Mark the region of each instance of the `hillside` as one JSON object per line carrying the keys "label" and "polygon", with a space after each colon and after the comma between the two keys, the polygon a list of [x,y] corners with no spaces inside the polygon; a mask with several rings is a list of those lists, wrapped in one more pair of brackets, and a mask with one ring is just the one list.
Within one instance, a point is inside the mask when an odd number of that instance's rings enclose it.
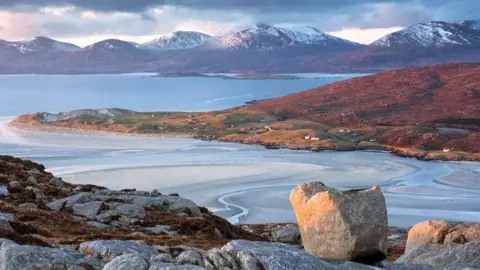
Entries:
{"label": "hillside", "polygon": [[276,149],[282,147],[315,151],[330,150],[387,150],[403,156],[412,156],[425,159],[460,160],[480,160],[480,64],[459,64],[395,70],[375,75],[351,79],[303,92],[222,111],[194,113],[142,113],[115,109],[99,110],[86,110],[57,114],[42,113],[20,116],[14,123],[16,127],[53,130],[66,128],[91,132],[106,131],[167,136],[184,135],[208,140],[217,139],[223,141],[257,144]]}

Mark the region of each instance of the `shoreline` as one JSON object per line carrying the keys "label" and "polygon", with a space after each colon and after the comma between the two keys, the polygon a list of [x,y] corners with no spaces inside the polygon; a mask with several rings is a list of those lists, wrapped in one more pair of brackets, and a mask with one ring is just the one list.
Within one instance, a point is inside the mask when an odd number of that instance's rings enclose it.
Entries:
{"label": "shoreline", "polygon": [[158,139],[194,139],[202,141],[213,141],[229,143],[236,143],[246,145],[253,145],[265,147],[266,149],[273,150],[278,150],[282,149],[295,151],[295,150],[315,152],[322,152],[326,151],[337,152],[353,152],[358,151],[379,153],[383,153],[405,158],[413,158],[417,160],[432,162],[439,162],[443,161],[452,162],[458,162],[462,161],[471,162],[480,162],[477,160],[440,159],[428,158],[426,154],[422,155],[418,154],[410,154],[397,148],[386,146],[384,150],[379,149],[357,148],[340,149],[334,148],[326,148],[304,147],[290,147],[278,145],[274,145],[267,143],[251,143],[232,140],[227,140],[219,138],[206,138],[199,136],[176,133],[160,134],[151,134],[133,133],[109,131],[95,130],[90,130],[79,128],[62,127],[45,125],[38,125],[34,126],[17,122],[15,118],[7,122],[7,126],[20,132],[33,132],[52,133],[76,135],[110,136],[119,136],[129,138]]}
{"label": "shoreline", "polygon": [[49,126],[38,126],[34,127],[29,125],[17,122],[13,119],[7,121],[6,125],[10,128],[17,131],[22,132],[30,132],[53,133],[61,134],[78,135],[83,135],[106,136],[117,136],[134,138],[151,139],[194,139],[194,135],[180,134],[151,134],[131,133],[110,131],[94,130],[89,130],[78,128],[61,127]]}

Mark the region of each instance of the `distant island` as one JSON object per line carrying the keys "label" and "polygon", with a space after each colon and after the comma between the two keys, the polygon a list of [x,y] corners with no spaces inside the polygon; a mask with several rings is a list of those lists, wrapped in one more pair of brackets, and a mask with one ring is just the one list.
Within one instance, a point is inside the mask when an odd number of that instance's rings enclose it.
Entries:
{"label": "distant island", "polygon": [[159,73],[149,77],[194,77],[213,78],[217,78],[231,80],[264,80],[269,79],[284,80],[288,80],[301,79],[301,77],[285,74],[278,74],[256,73],[246,73],[226,75],[222,74],[208,74],[196,72],[175,72],[173,73]]}
{"label": "distant island", "polygon": [[86,110],[58,114],[40,113],[20,116],[11,124],[21,127],[32,128],[37,130],[48,129],[55,131],[59,129],[81,130],[91,132],[111,132],[160,136],[184,136],[210,140],[262,145],[270,149],[282,148],[317,151],[331,150],[344,151],[364,150],[387,151],[400,156],[413,157],[424,160],[461,160],[480,161],[480,116],[478,112],[480,105],[480,64],[454,64],[448,65],[397,70],[343,81],[283,97],[264,100],[253,100],[242,106],[226,110],[206,112],[136,112],[118,109]]}

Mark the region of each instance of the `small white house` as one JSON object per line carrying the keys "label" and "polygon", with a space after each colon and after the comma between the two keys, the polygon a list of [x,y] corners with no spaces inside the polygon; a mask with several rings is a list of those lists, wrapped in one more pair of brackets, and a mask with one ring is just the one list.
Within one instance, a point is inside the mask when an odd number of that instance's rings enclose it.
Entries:
{"label": "small white house", "polygon": [[274,131],[272,130],[274,129],[269,126],[265,126],[265,129],[270,131]]}
{"label": "small white house", "polygon": [[338,131],[340,132],[338,133],[345,133],[347,131],[343,129],[342,129]]}
{"label": "small white house", "polygon": [[306,140],[310,140],[312,138],[309,136],[305,136],[304,139]]}
{"label": "small white house", "polygon": [[310,140],[313,141],[318,141],[321,139],[318,137],[311,137]]}
{"label": "small white house", "polygon": [[445,148],[444,147],[443,152],[450,152],[454,150],[450,148],[449,148]]}

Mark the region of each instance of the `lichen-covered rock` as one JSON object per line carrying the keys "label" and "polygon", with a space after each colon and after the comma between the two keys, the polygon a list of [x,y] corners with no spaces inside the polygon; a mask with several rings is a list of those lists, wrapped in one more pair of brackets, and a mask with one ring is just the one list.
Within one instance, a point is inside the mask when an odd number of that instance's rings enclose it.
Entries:
{"label": "lichen-covered rock", "polygon": [[37,186],[38,184],[38,183],[35,177],[33,176],[29,176],[27,180],[25,182],[26,185],[31,186]]}
{"label": "lichen-covered rock", "polygon": [[126,255],[122,255],[115,258],[104,266],[103,270],[146,270],[149,268],[149,264],[145,261],[145,259],[135,254],[124,254]]}
{"label": "lichen-covered rock", "polygon": [[[242,240],[234,240],[221,248],[221,250],[232,254],[241,254],[243,256],[237,255],[242,263],[242,269],[263,269],[276,270],[287,269],[306,270],[329,269],[333,269],[332,265],[318,258],[307,253],[298,247],[280,243],[254,242]],[[247,266],[243,263],[248,263],[249,267],[251,267],[255,263],[257,264],[260,263],[257,268],[246,268]],[[246,257],[251,255],[254,257]]]}
{"label": "lichen-covered rock", "polygon": [[428,265],[445,268],[451,267],[456,269],[459,268],[480,268],[480,240],[476,240],[465,244],[458,244],[454,243],[446,244],[435,244],[411,245],[407,248],[405,254],[395,262],[399,263]]}
{"label": "lichen-covered rock", "polygon": [[92,193],[83,192],[78,194],[54,201],[47,204],[48,208],[54,211],[59,211],[64,207],[73,207],[73,205],[78,204],[76,203],[83,204],[89,202],[92,200]]}
{"label": "lichen-covered rock", "polygon": [[137,218],[141,219],[145,217],[145,212],[144,208],[138,205],[134,204],[121,204],[115,208],[115,211],[119,213],[121,215],[125,216],[129,218]]}
{"label": "lichen-covered rock", "polygon": [[72,209],[74,214],[79,216],[83,216],[92,219],[94,219],[97,215],[103,203],[104,202],[98,201],[95,201],[83,204],[78,203],[73,206]]}
{"label": "lichen-covered rock", "polygon": [[95,218],[98,222],[103,223],[109,223],[112,219],[112,218],[117,216],[120,214],[116,211],[112,210],[109,210],[105,212],[97,215]]}
{"label": "lichen-covered rock", "polygon": [[85,242],[80,245],[79,250],[81,253],[100,257],[106,261],[110,261],[116,257],[126,254],[136,254],[142,257],[143,259],[148,260],[153,256],[158,255],[158,251],[151,246],[135,241],[106,240],[96,240],[98,241]]}
{"label": "lichen-covered rock", "polygon": [[443,244],[445,238],[451,228],[459,224],[459,222],[452,222],[440,220],[429,220],[417,224],[410,229],[408,234],[407,247],[418,245],[431,244],[429,243],[438,244]]}
{"label": "lichen-covered rock", "polygon": [[388,226],[386,205],[384,196],[378,187],[360,190],[338,191],[328,187],[319,182],[313,182],[297,186],[290,194],[290,200],[294,209],[300,229],[305,250],[311,254],[325,259],[362,262],[371,263],[383,260],[387,254],[387,238]]}
{"label": "lichen-covered rock", "polygon": [[201,253],[197,251],[193,250],[187,250],[183,252],[176,258],[177,263],[184,264],[188,264],[200,266],[204,267],[204,259]]}
{"label": "lichen-covered rock", "polygon": [[133,198],[132,203],[143,207],[148,206],[154,206],[163,208],[166,210],[176,213],[185,213],[191,216],[198,217],[202,216],[201,212],[198,206],[192,201],[181,197],[175,196],[159,196],[155,197],[143,196],[137,196]]}
{"label": "lichen-covered rock", "polygon": [[150,259],[151,264],[152,263],[154,262],[161,263],[172,263],[174,259],[173,260],[173,256],[168,253],[162,253],[160,254],[155,256]]}
{"label": "lichen-covered rock", "polygon": [[67,269],[70,267],[78,265],[87,265],[92,269],[103,269],[103,262],[100,260],[90,256],[86,256],[82,254],[64,249],[51,248],[23,245],[19,245],[9,240],[4,239],[0,239],[0,269],[11,269],[34,270],[40,269],[45,270]]}

